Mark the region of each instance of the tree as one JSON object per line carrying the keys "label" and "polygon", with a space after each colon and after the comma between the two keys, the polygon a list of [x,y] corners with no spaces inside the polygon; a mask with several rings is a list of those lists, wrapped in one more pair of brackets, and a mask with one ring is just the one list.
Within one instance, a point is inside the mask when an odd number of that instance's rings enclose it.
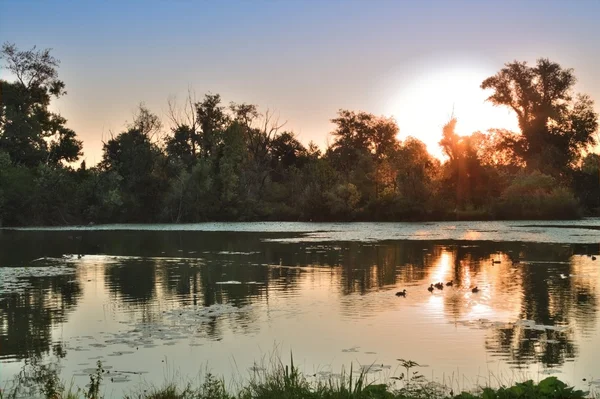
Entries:
{"label": "tree", "polygon": [[445,165],[444,187],[445,191],[455,193],[456,204],[459,208],[480,207],[488,203],[491,197],[499,193],[498,181],[494,178],[495,174],[492,167],[484,163],[482,156],[489,154],[488,150],[489,144],[488,136],[478,131],[467,136],[460,136],[455,132],[456,118],[452,118],[443,128],[443,136],[439,144],[449,159]]}
{"label": "tree", "polygon": [[245,188],[241,179],[243,167],[246,164],[248,155],[244,142],[244,129],[239,122],[233,122],[224,133],[224,141],[222,151],[222,155],[219,160],[217,184],[219,196],[220,210],[220,216],[229,219],[234,219],[239,218],[240,212],[249,210],[244,206],[248,195],[248,190],[243,188]]}
{"label": "tree", "polygon": [[590,153],[584,157],[580,165],[574,172],[573,185],[578,197],[580,204],[588,210],[594,211],[597,213],[600,209],[600,157],[598,154]]}
{"label": "tree", "polygon": [[197,121],[201,129],[199,144],[202,150],[202,156],[214,159],[216,158],[218,149],[223,139],[223,133],[230,122],[230,118],[225,111],[225,107],[221,106],[221,98],[219,94],[205,94],[204,100],[196,104]]}
{"label": "tree", "polygon": [[217,160],[219,147],[223,141],[223,133],[230,122],[230,116],[225,112],[225,107],[221,105],[220,94],[206,94],[202,102],[196,102],[192,93],[189,92],[184,106],[179,110],[174,100],[169,100],[169,117],[174,125],[172,129],[173,135],[166,138],[167,153],[170,157],[182,160],[189,171],[199,157],[210,158],[214,164]]}
{"label": "tree", "polygon": [[264,115],[259,113],[256,105],[243,103],[239,104],[231,103],[230,108],[233,115],[233,122],[230,127],[234,125],[242,134],[246,154],[244,167],[240,176],[240,183],[244,190],[246,199],[258,207],[264,199],[264,195],[271,175],[271,150],[274,140],[280,135],[280,130],[286,123],[280,123],[271,111],[267,110]]}
{"label": "tree", "polygon": [[399,131],[398,127],[394,119],[362,112],[356,112],[345,110],[339,110],[338,117],[331,120],[337,126],[332,133],[334,141],[328,150],[328,157],[336,169],[346,177],[347,182],[352,183],[359,191],[363,200],[375,199],[381,194],[385,192],[387,186],[394,180],[394,176],[389,176],[389,161],[398,148],[399,143],[396,137]]}
{"label": "tree", "polygon": [[394,160],[394,165],[397,172],[396,177],[396,190],[400,196],[410,203],[423,207],[429,202],[432,192],[432,183],[439,167],[439,161],[434,160],[428,152],[424,143],[417,139],[409,137],[402,143],[399,151]]}
{"label": "tree", "polygon": [[165,194],[162,219],[171,222],[179,223],[183,221],[190,222],[197,222],[209,220],[215,217],[215,212],[218,211],[217,205],[218,201],[214,196],[215,192],[209,162],[205,159],[200,159],[192,168],[189,172],[184,169],[180,170],[178,174],[169,179],[170,186],[168,190]]}
{"label": "tree", "polygon": [[41,163],[56,166],[63,161],[74,162],[81,156],[82,142],[78,140],[74,131],[66,127],[66,119],[48,110],[51,99],[66,94],[64,82],[58,79],[57,68],[60,62],[50,55],[50,49],[39,51],[34,48],[26,51],[19,51],[14,44],[5,43],[0,52],[0,57],[6,60],[7,68],[16,78],[15,82],[0,81],[2,104],[0,108],[0,148],[8,153],[12,163],[33,167]]}
{"label": "tree", "polygon": [[536,66],[530,68],[525,61],[508,63],[495,75],[484,80],[480,86],[484,89],[489,89],[494,92],[487,99],[495,105],[510,107],[517,115],[521,134],[506,135],[504,143],[519,157],[524,161],[530,170],[539,169],[543,172],[564,177],[568,170],[575,165],[580,158],[582,150],[595,143],[594,134],[598,127],[598,116],[593,110],[593,102],[587,95],[573,95],[573,86],[576,80],[572,69],[563,69],[560,65],[544,58],[537,60]]}
{"label": "tree", "polygon": [[559,185],[556,180],[551,176],[536,171],[530,174],[521,174],[517,175],[501,196],[495,207],[495,212],[498,217],[505,219],[576,219],[579,215],[579,205],[572,192],[568,189]]}
{"label": "tree", "polygon": [[288,132],[284,132],[273,140],[270,147],[271,157],[271,169],[276,172],[280,173],[292,167],[301,167],[306,159],[306,150],[302,144],[298,141],[293,133]]}
{"label": "tree", "polygon": [[381,160],[387,156],[395,149],[398,144],[397,137],[399,130],[397,125],[394,119],[375,115],[364,112],[357,112],[345,110],[338,111],[338,117],[331,120],[336,126],[335,130],[331,133],[334,137],[334,142],[331,147],[331,151],[337,155],[340,167],[351,167],[360,152],[367,153],[377,160]]}
{"label": "tree", "polygon": [[127,130],[112,138],[102,146],[104,151],[100,167],[106,172],[116,172],[121,178],[121,196],[123,200],[122,216],[128,221],[137,221],[156,220],[160,212],[161,196],[167,187],[165,168],[165,157],[161,150],[152,139],[159,133],[161,124],[157,116],[153,114],[144,106],[140,106],[138,114]]}
{"label": "tree", "polygon": [[193,128],[187,125],[182,125],[172,129],[172,135],[165,138],[165,147],[166,153],[170,160],[176,160],[180,162],[184,165],[185,169],[189,170],[194,166],[197,161],[197,154],[195,144],[195,138],[196,133]]}

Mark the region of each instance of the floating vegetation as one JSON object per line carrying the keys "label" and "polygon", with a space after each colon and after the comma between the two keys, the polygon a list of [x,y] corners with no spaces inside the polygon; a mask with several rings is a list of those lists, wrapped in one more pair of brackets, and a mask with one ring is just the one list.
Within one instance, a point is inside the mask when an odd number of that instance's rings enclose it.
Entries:
{"label": "floating vegetation", "polygon": [[23,293],[27,289],[31,287],[31,283],[30,279],[35,278],[44,278],[61,276],[74,274],[76,269],[71,266],[63,265],[50,265],[48,266],[11,267],[0,267],[0,294],[9,293]]}
{"label": "floating vegetation", "polygon": [[352,353],[356,353],[360,351],[357,349],[361,348],[359,346],[355,346],[350,348],[344,349],[342,349],[342,352]]}
{"label": "floating vegetation", "polygon": [[[212,321],[219,317],[223,317],[246,312],[252,308],[248,306],[239,308],[228,304],[217,304],[207,307],[192,306],[168,310],[162,313],[162,319],[151,323],[141,323],[133,324],[130,330],[116,333],[103,333],[96,337],[87,336],[75,337],[71,340],[79,345],[75,347],[82,347],[106,348],[113,345],[127,346],[132,350],[116,350],[106,355],[112,357],[130,355],[141,348],[152,348],[161,345],[174,345],[179,342],[198,335],[203,325]],[[199,346],[203,343],[193,342],[190,346]],[[103,358],[99,356],[89,360]]]}
{"label": "floating vegetation", "polygon": [[569,330],[569,326],[562,326],[548,325],[538,324],[532,320],[519,320],[514,324],[520,326],[525,329],[541,331],[545,331],[548,330],[560,332],[565,332]]}
{"label": "floating vegetation", "polygon": [[235,280],[231,280],[229,281],[225,281],[215,282],[215,284],[220,285],[263,285],[266,283],[264,282],[251,281],[243,282]]}
{"label": "floating vegetation", "polygon": [[[538,324],[532,320],[519,320],[512,322],[492,321],[488,319],[479,319],[475,320],[462,320],[455,322],[451,322],[451,323],[464,326],[485,329],[506,329],[518,326],[526,330],[533,330],[542,332],[549,331],[555,331],[560,333],[569,331],[570,327],[568,326]],[[552,340],[547,340],[544,342],[553,343]],[[532,340],[530,337],[528,340]]]}
{"label": "floating vegetation", "polygon": [[[220,252],[216,252],[216,254],[223,255],[247,255],[258,254],[261,252],[259,251],[246,251],[248,252],[240,251],[218,251]],[[203,252],[206,253],[208,252]]]}
{"label": "floating vegetation", "polygon": [[324,253],[328,251],[340,251],[341,247],[340,246],[332,245],[309,245],[304,248],[306,252],[313,251],[319,253]]}

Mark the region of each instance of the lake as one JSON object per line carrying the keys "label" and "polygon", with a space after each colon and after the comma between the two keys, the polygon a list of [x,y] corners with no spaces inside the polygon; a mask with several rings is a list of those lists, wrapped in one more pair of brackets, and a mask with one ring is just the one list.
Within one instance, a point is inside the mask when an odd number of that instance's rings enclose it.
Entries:
{"label": "lake", "polygon": [[[300,223],[216,223],[181,225],[111,225],[90,227],[0,230],[0,386],[18,372],[26,359],[36,356],[60,362],[63,377],[83,387],[99,359],[106,366],[113,381],[105,378],[106,397],[116,397],[133,388],[167,380],[198,381],[198,375],[209,371],[230,381],[245,379],[278,358],[289,363],[290,353],[301,370],[317,378],[339,373],[343,366],[370,366],[372,378],[384,379],[401,374],[397,358],[410,359],[424,366],[417,369],[429,379],[466,389],[488,382],[505,382],[554,375],[583,389],[600,382],[600,323],[598,313],[600,218],[563,222],[352,223],[326,224]],[[454,285],[428,292],[431,283],[452,281]],[[394,295],[406,288],[406,298]]]}

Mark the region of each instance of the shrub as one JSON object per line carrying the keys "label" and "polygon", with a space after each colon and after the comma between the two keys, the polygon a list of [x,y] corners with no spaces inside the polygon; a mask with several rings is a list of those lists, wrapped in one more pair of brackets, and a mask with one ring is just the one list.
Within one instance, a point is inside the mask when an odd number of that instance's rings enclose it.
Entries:
{"label": "shrub", "polygon": [[500,198],[494,205],[494,213],[497,218],[504,219],[574,219],[580,217],[580,211],[578,202],[572,192],[567,188],[560,186],[553,177],[537,172],[517,176],[502,194]]}

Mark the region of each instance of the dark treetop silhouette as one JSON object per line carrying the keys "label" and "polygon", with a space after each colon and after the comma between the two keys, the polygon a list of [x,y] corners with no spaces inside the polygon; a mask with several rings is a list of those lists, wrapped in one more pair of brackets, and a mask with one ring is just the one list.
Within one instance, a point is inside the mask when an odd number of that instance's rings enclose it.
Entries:
{"label": "dark treetop silhouette", "polygon": [[58,79],[58,61],[46,50],[19,51],[14,44],[4,44],[1,53],[4,64],[14,77],[13,81],[2,80],[0,116],[0,223],[7,226],[129,222],[177,222],[271,220],[418,220],[520,218],[571,218],[597,213],[600,204],[599,155],[586,152],[594,143],[599,120],[589,96],[573,94],[574,72],[546,59],[539,59],[534,67],[524,62],[512,62],[482,83],[481,88],[492,90],[488,101],[511,109],[517,114],[521,132],[497,130],[460,137],[454,130],[457,119],[451,119],[443,129],[440,144],[448,159],[442,162],[429,154],[423,143],[413,137],[400,142],[396,137],[398,129],[394,119],[341,109],[333,120],[332,144],[322,153],[312,141],[306,147],[269,112],[261,114],[255,104],[222,104],[219,94],[208,94],[199,102],[190,94],[182,108],[169,102],[170,133],[164,135],[161,120],[142,104],[131,125],[105,142],[102,162],[89,169],[83,160],[77,169],[72,165],[82,157],[82,145],[63,117],[48,110],[50,100],[66,94],[64,83]]}

